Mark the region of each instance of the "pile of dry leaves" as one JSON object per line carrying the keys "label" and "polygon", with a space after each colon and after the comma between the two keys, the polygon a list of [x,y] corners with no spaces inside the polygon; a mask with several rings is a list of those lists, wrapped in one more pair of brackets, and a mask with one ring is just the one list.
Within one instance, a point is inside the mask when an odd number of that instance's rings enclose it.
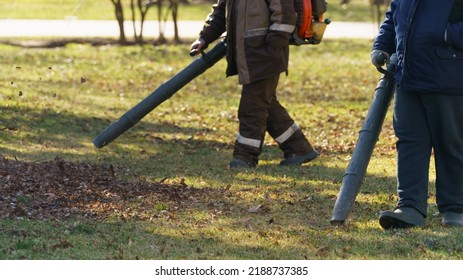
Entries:
{"label": "pile of dry leaves", "polygon": [[162,181],[154,183],[140,180],[131,182],[118,179],[118,169],[111,166],[103,166],[84,163],[74,163],[57,158],[52,161],[42,162],[25,162],[6,158],[0,155],[0,218],[9,217],[26,217],[36,219],[56,218],[60,219],[77,215],[99,219],[114,216],[129,219],[138,219],[145,220],[154,218],[160,211],[153,211],[160,205],[165,205],[169,211],[174,211],[194,205],[208,203],[207,198],[220,196],[223,190],[190,187],[183,182],[166,184]]}

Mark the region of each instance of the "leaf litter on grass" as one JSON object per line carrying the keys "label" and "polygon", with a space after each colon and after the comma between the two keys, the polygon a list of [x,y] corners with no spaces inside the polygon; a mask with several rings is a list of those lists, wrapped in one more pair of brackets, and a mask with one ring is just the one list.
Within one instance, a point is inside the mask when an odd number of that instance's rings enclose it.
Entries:
{"label": "leaf litter on grass", "polygon": [[[149,220],[159,215],[195,207],[200,203],[205,206],[210,205],[210,198],[221,196],[227,189],[198,188],[189,186],[183,181],[165,183],[169,180],[162,180],[158,182],[151,182],[141,179],[133,181],[125,181],[117,177],[124,172],[124,168],[117,168],[111,165],[108,166],[70,162],[58,157],[52,161],[36,162],[26,162],[13,159],[8,159],[0,155],[0,218],[11,217],[23,217],[37,219],[45,219],[50,218],[61,219],[76,215],[94,219],[104,219],[112,217],[118,217],[124,219]],[[162,210],[159,205],[163,205]]]}

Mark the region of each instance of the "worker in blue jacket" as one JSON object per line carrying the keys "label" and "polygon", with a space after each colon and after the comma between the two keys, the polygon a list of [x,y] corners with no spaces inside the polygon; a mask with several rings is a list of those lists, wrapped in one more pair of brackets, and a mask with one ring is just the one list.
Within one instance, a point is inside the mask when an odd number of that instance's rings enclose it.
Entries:
{"label": "worker in blue jacket", "polygon": [[463,0],[393,0],[379,29],[379,33],[374,42],[371,54],[371,61],[376,66],[382,66],[394,52],[398,55],[398,64],[395,74],[396,88],[393,120],[394,130],[397,137],[397,182],[398,202],[394,211],[382,211],[379,218],[380,225],[385,229],[423,226],[427,215],[430,159],[433,151],[436,171],[436,202],[444,226],[463,226]]}

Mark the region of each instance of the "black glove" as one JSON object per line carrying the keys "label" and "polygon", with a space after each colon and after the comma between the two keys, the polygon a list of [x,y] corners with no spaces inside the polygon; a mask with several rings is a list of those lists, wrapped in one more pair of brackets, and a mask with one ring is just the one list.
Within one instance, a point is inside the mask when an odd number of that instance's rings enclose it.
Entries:
{"label": "black glove", "polygon": [[370,55],[371,61],[374,66],[379,67],[383,66],[385,63],[389,63],[390,56],[387,52],[379,50],[373,50]]}

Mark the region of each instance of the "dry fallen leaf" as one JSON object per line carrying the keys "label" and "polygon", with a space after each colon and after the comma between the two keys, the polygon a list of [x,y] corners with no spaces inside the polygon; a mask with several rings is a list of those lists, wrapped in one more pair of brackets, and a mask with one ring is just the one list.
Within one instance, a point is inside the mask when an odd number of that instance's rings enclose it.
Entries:
{"label": "dry fallen leaf", "polygon": [[7,159],[0,154],[0,218],[24,216],[37,219],[46,219],[50,217],[58,219],[72,215],[79,215],[90,218],[101,219],[116,215],[127,219],[150,220],[159,212],[154,212],[155,205],[164,204],[171,220],[175,218],[175,212],[197,205],[207,205],[208,199],[223,196],[226,190],[210,188],[196,188],[181,182],[148,182],[144,180],[130,181],[125,181],[118,178],[118,174],[124,173],[125,169],[112,166],[96,165],[83,162],[74,163],[58,157],[51,161],[24,162],[17,159]]}
{"label": "dry fallen leaf", "polygon": [[249,210],[248,208],[248,212],[253,213],[255,213],[260,212],[258,211],[262,208],[263,204],[259,204],[255,206],[250,208]]}

